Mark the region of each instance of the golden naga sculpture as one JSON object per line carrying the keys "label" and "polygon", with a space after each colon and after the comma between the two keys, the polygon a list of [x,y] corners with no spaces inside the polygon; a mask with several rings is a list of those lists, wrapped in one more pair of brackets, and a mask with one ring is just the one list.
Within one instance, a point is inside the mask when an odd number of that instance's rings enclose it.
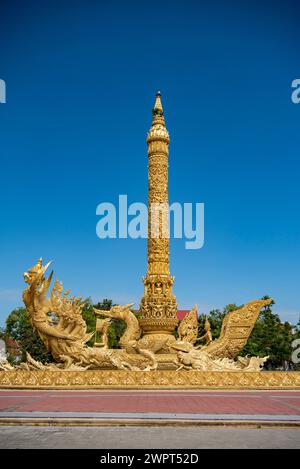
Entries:
{"label": "golden naga sculpture", "polygon": [[178,366],[177,371],[184,369],[190,369],[202,371],[260,371],[268,358],[269,357],[238,357],[237,362],[226,357],[217,359],[213,359],[207,352],[200,350],[194,350],[196,349],[186,352],[178,352]]}
{"label": "golden naga sculpture", "polygon": [[38,334],[48,350],[52,355],[55,361],[59,363],[65,368],[69,368],[73,365],[77,365],[85,368],[114,367],[121,369],[135,369],[135,366],[129,362],[130,358],[126,352],[122,350],[112,350],[104,346],[95,348],[89,347],[86,344],[94,334],[87,334],[86,329],[86,324],[82,317],[81,312],[83,305],[80,298],[68,298],[69,291],[63,292],[63,288],[62,283],[55,282],[48,298],[47,296],[53,273],[52,271],[47,279],[45,273],[50,263],[45,266],[42,265],[42,259],[40,258],[35,266],[24,273],[24,278],[28,286],[23,293],[23,300],[26,306],[30,321],[34,329]]}
{"label": "golden naga sculpture", "polygon": [[[55,360],[56,364],[43,365],[28,355],[27,363],[21,364],[20,369],[55,369],[84,370],[89,368],[100,369],[122,369],[150,371],[158,368],[163,369],[238,370],[258,371],[267,358],[239,357],[237,361],[234,360],[245,344],[252,330],[261,308],[269,304],[271,300],[256,300],[225,316],[220,337],[206,345],[194,347],[198,334],[198,319],[196,307],[179,323],[177,340],[174,335],[164,334],[143,334],[139,318],[129,309],[133,304],[113,306],[109,311],[95,310],[95,314],[100,317],[100,328],[104,335],[101,342],[92,347],[86,345],[94,333],[87,334],[86,324],[82,317],[83,304],[80,298],[68,297],[70,291],[63,292],[62,283],[56,281],[48,296],[53,271],[46,279],[45,273],[50,264],[43,265],[40,258],[35,266],[25,272],[24,278],[28,286],[23,293],[23,298],[32,325]],[[107,328],[112,318],[125,321],[126,329],[120,340],[120,349],[108,349]],[[0,368],[8,370],[14,369],[4,364]]]}

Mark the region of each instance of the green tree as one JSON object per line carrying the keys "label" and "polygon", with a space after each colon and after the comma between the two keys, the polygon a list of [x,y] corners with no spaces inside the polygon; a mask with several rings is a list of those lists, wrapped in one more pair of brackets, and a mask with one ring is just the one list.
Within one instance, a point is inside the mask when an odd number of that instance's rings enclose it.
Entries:
{"label": "green tree", "polygon": [[[299,341],[300,339],[300,316],[297,324],[294,329],[294,335],[293,340],[299,339],[297,340]],[[296,355],[296,360],[299,360],[300,356],[299,348],[299,344],[298,342],[293,344],[293,352],[297,350]],[[294,361],[293,365],[293,369],[297,371],[300,371],[300,362],[296,363]]]}
{"label": "green tree", "polygon": [[[282,322],[277,314],[272,311],[272,308],[275,303],[272,300],[272,303],[263,308],[247,343],[243,349],[241,356],[250,355],[263,357],[264,356],[269,356],[269,358],[265,365],[266,369],[286,368],[291,365],[292,343],[294,336],[293,331],[294,327],[287,322]],[[266,299],[269,297],[265,297],[262,299]]]}
{"label": "green tree", "polygon": [[[84,299],[82,311],[82,316],[86,323],[87,327],[87,331],[88,333],[93,332],[95,331],[96,325],[96,317],[93,308],[94,307],[91,298]],[[87,344],[89,346],[93,346],[93,345],[95,341],[95,337],[93,336]]]}
{"label": "green tree", "polygon": [[[26,352],[30,353],[33,358],[44,363],[52,361],[52,356],[48,352],[42,341],[32,327],[25,307],[21,307],[13,310],[8,317],[6,321],[6,325],[5,334],[6,338],[11,338],[17,341],[21,350],[21,359],[23,362],[26,358]],[[9,355],[8,360],[12,363],[16,363],[16,357]]]}

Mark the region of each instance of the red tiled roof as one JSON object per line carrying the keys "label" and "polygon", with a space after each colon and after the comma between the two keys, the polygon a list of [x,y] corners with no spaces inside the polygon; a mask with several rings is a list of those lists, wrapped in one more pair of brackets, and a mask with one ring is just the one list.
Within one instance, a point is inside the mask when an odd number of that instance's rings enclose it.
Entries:
{"label": "red tiled roof", "polygon": [[186,315],[191,311],[187,310],[178,310],[177,313],[177,319],[180,320],[184,319]]}

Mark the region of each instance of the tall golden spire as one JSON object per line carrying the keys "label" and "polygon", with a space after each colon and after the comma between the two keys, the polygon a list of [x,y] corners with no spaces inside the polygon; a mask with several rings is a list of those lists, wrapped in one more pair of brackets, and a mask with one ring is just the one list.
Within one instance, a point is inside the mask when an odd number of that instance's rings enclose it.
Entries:
{"label": "tall golden spire", "polygon": [[154,107],[152,111],[153,117],[152,124],[147,136],[148,152],[148,270],[144,282],[144,295],[141,301],[141,311],[143,316],[140,322],[145,334],[168,334],[172,333],[177,323],[177,308],[176,299],[172,292],[172,287],[174,280],[169,271],[169,237],[168,214],[168,147],[170,140],[165,124],[160,91],[156,95]]}

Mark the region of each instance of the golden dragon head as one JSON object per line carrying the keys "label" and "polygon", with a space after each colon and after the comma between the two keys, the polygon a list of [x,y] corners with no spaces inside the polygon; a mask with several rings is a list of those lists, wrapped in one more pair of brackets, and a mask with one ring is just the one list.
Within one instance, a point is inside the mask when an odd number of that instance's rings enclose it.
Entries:
{"label": "golden dragon head", "polygon": [[36,264],[25,272],[24,273],[24,280],[27,284],[31,285],[32,283],[38,279],[42,279],[46,270],[52,262],[53,261],[48,262],[44,267],[42,263],[42,258],[39,258],[39,259]]}

